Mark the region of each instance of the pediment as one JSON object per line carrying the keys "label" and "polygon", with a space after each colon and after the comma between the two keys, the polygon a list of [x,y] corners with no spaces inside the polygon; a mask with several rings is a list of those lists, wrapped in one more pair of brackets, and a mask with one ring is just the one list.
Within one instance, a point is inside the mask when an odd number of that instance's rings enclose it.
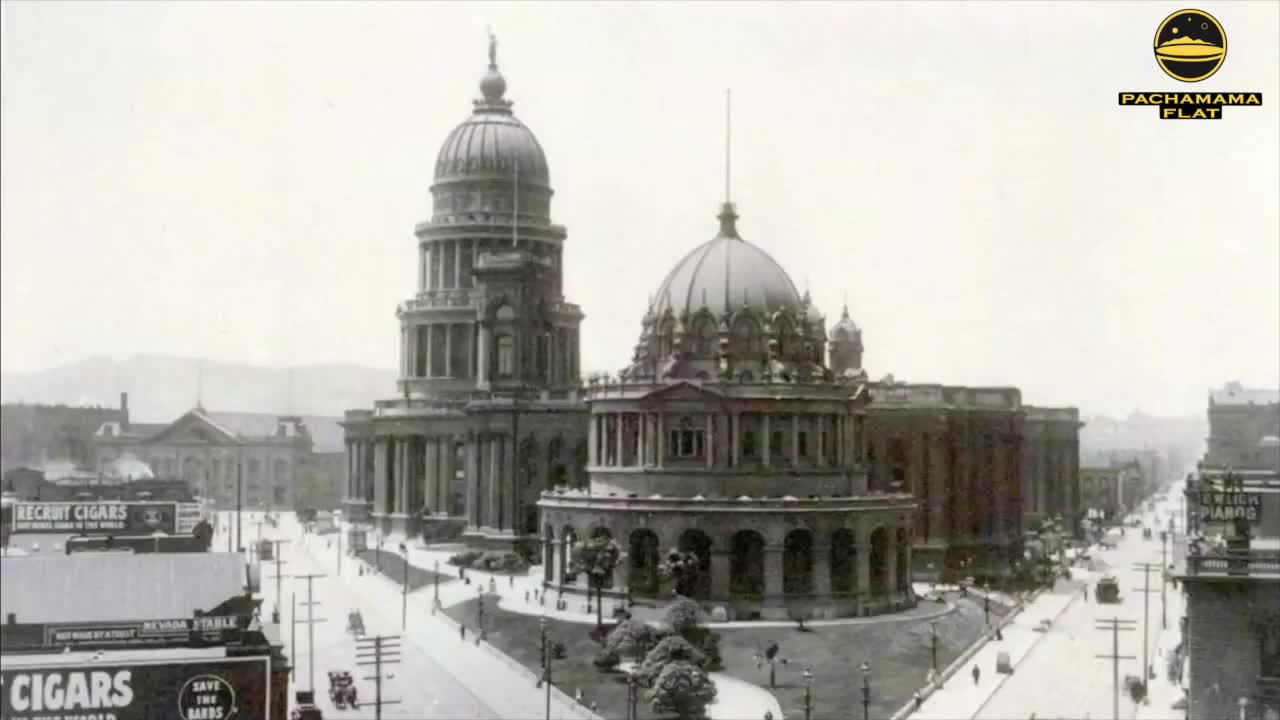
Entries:
{"label": "pediment", "polygon": [[234,434],[209,420],[196,411],[187,413],[148,440],[152,444],[197,444],[216,445],[233,444],[239,441]]}
{"label": "pediment", "polygon": [[642,397],[641,401],[647,403],[702,402],[721,402],[725,398],[721,394],[690,382],[683,381],[656,389]]}

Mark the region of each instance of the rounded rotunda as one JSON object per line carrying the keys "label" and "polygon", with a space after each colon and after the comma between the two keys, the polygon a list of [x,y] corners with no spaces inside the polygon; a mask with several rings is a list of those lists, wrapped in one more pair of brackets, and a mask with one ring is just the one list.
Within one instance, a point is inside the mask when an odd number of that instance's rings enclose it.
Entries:
{"label": "rounded rotunda", "polygon": [[683,590],[717,614],[732,619],[854,616],[886,612],[910,605],[911,526],[916,505],[909,493],[868,492],[864,460],[865,410],[870,398],[861,373],[834,374],[824,361],[828,345],[824,317],[768,253],[739,236],[735,207],[725,202],[716,236],[684,256],[666,276],[645,312],[632,362],[615,377],[588,379],[588,485],[584,490],[561,487],[541,494],[545,586],[565,593],[585,590],[584,580],[570,572],[570,547],[580,538],[608,534],[625,553],[606,591],[617,596],[660,596],[671,590],[659,567],[674,552],[696,557],[694,582]]}

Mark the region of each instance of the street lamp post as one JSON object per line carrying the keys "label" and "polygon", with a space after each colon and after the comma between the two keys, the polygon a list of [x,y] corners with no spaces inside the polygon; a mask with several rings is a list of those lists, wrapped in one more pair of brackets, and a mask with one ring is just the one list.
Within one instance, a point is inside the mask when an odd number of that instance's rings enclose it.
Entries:
{"label": "street lamp post", "polygon": [[[544,671],[543,684],[545,687],[545,720],[551,720],[551,703],[552,679],[552,654],[549,647],[544,654]],[[545,623],[545,616],[543,620]]]}
{"label": "street lamp post", "polygon": [[439,583],[440,579],[439,566],[439,561],[435,560],[433,565],[434,571],[434,603],[435,607],[439,607],[440,603],[439,596]]}
{"label": "street lamp post", "polygon": [[540,632],[540,642],[541,662],[543,667],[543,671],[539,676],[535,687],[541,688],[544,682],[546,673],[546,666],[548,662],[547,631],[547,619],[544,614],[539,620]]}
{"label": "street lamp post", "polygon": [[402,543],[398,546],[402,554],[403,565],[402,580],[402,631],[407,627],[407,603],[408,581],[408,571],[409,567],[408,558],[408,549],[406,544]]}
{"label": "street lamp post", "polygon": [[477,595],[478,599],[477,610],[477,622],[479,638],[483,640],[484,634],[484,604],[483,587],[477,587]]}
{"label": "street lamp post", "polygon": [[869,662],[864,660],[861,664],[860,669],[862,676],[862,692],[863,716],[863,720],[869,720],[870,686],[870,667]]}
{"label": "street lamp post", "polygon": [[812,684],[813,676],[811,668],[806,667],[803,672],[803,676],[805,688],[804,703],[804,712],[805,720],[811,720],[812,712]]}

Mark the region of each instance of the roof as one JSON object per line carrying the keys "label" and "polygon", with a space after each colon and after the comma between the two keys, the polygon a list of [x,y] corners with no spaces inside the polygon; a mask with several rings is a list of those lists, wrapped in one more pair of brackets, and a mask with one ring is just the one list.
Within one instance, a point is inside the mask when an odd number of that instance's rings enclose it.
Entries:
{"label": "roof", "polygon": [[245,565],[242,557],[232,553],[186,553],[160,554],[89,553],[47,557],[11,558],[0,562],[0,618],[14,614],[18,623],[50,623],[136,620],[191,617],[196,610],[210,610],[243,591],[245,583]]}
{"label": "roof", "polygon": [[149,439],[154,438],[188,417],[195,417],[231,439],[238,438],[268,438],[276,436],[279,423],[287,419],[300,420],[306,427],[313,441],[313,451],[319,453],[344,452],[344,430],[341,425],[342,418],[318,416],[285,416],[267,413],[212,412],[196,407],[171,423],[131,423],[126,432],[118,437],[128,439]]}
{"label": "roof", "polygon": [[1215,405],[1257,405],[1280,404],[1280,390],[1274,389],[1267,389],[1247,388],[1236,382],[1230,382],[1219,388],[1211,391],[1211,402]]}

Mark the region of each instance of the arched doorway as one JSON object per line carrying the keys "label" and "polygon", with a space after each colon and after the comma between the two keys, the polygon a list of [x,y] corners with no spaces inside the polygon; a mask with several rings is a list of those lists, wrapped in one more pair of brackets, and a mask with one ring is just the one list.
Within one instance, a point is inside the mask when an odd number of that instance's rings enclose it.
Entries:
{"label": "arched doorway", "polygon": [[897,590],[905,592],[909,589],[911,581],[910,562],[910,541],[907,530],[899,527],[896,531],[896,566]]}
{"label": "arched doorway", "polygon": [[783,556],[783,589],[785,595],[804,595],[811,594],[813,590],[813,535],[808,529],[794,529],[785,536]]}
{"label": "arched doorway", "polygon": [[694,584],[692,596],[695,599],[709,599],[711,588],[711,539],[702,531],[695,529],[688,529],[679,537],[678,550],[696,555],[699,560],[699,569]]}
{"label": "arched doorway", "polygon": [[731,539],[731,568],[730,589],[733,596],[759,598],[764,596],[764,553],[765,541],[758,532],[751,530],[743,530],[734,534]]}
{"label": "arched doorway", "polygon": [[870,593],[873,598],[882,597],[888,593],[888,544],[889,538],[888,531],[884,528],[878,528],[871,533],[870,580]]}
{"label": "arched doorway", "polygon": [[629,540],[629,567],[628,582],[632,593],[643,596],[655,596],[659,593],[660,581],[658,569],[660,558],[660,542],[658,536],[650,529],[637,529],[631,533]]}
{"label": "arched doorway", "polygon": [[558,544],[560,561],[558,566],[561,570],[561,584],[575,584],[577,575],[572,570],[570,562],[572,546],[577,540],[577,534],[572,526],[567,525],[562,528]]}
{"label": "arched doorway", "polygon": [[853,531],[842,527],[833,534],[831,543],[830,554],[831,587],[833,594],[844,595],[854,594],[856,566],[856,545]]}

